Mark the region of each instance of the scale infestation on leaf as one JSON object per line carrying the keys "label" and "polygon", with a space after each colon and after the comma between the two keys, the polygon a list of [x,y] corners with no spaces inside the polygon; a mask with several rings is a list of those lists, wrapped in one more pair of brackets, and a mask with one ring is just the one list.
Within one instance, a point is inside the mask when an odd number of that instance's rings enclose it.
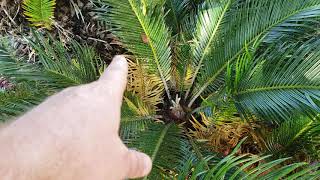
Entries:
{"label": "scale infestation on leaf", "polygon": [[148,44],[149,42],[149,40],[145,33],[141,33],[141,38],[143,42],[143,43]]}

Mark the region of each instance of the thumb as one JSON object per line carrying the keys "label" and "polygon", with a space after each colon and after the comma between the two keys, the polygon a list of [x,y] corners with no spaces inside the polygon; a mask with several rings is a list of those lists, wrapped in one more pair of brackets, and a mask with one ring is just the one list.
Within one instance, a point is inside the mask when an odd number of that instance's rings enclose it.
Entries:
{"label": "thumb", "polygon": [[152,168],[152,163],[151,158],[147,155],[143,153],[133,150],[129,150],[127,156],[127,178],[137,178],[145,176],[149,174]]}
{"label": "thumb", "polygon": [[106,89],[110,91],[111,91],[113,97],[120,98],[120,101],[122,101],[122,97],[124,92],[126,88],[127,80],[128,68],[128,64],[124,56],[118,55],[113,58],[113,59],[111,63],[106,69],[104,73],[103,73],[98,81],[99,84]]}

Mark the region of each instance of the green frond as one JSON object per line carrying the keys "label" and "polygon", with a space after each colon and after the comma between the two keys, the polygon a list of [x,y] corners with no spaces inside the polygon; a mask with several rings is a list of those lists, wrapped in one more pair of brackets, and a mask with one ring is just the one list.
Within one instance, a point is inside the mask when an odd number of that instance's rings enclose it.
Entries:
{"label": "green frond", "polygon": [[248,73],[248,72],[253,64],[253,56],[255,53],[256,48],[253,47],[249,49],[249,47],[246,47],[246,49],[244,53],[238,57],[235,63],[228,63],[226,75],[225,77],[226,81],[227,94],[230,95],[231,95],[237,90],[240,83],[242,79],[244,79]]}
{"label": "green frond", "polygon": [[20,59],[13,55],[9,48],[0,42],[0,75],[8,77],[14,77],[14,80],[20,82],[26,80],[43,80],[46,78],[42,77],[42,72],[38,65],[36,64],[26,63],[24,59]]}
{"label": "green frond", "polygon": [[[309,19],[307,20],[303,18],[299,19],[295,19],[296,23],[292,26],[286,26],[286,23],[285,23],[274,28],[269,32],[263,40],[263,42],[268,44],[281,41],[291,42],[295,42],[299,41],[303,42],[309,39],[313,36],[317,36],[318,32],[318,28],[320,23],[320,18],[318,18],[317,13],[315,13],[309,12],[307,18]],[[312,17],[315,16],[314,20]]]}
{"label": "green frond", "polygon": [[69,48],[65,47],[63,43],[56,41],[51,38],[45,38],[38,33],[34,32],[35,41],[29,41],[38,56],[39,60],[43,67],[44,71],[44,75],[42,75],[51,79],[47,82],[49,85],[58,89],[88,83],[97,80],[105,66],[105,65],[96,54],[93,49],[86,45],[80,45],[77,41],[72,41]]}
{"label": "green frond", "polygon": [[292,44],[293,43],[272,47],[263,54],[255,59],[255,63],[251,67],[247,76],[242,79],[235,94],[237,105],[243,114],[253,113],[267,120],[272,120],[275,122],[291,119],[298,114],[304,114],[308,116],[314,116],[320,112],[319,104],[320,100],[320,75],[318,71],[320,67],[320,42],[317,37],[316,37],[302,44],[298,43]]}
{"label": "green frond", "polygon": [[[300,118],[294,120],[285,122],[281,124],[278,128],[274,129],[270,134],[266,136],[266,142],[267,150],[272,154],[278,153],[286,149],[290,145],[307,131],[311,128],[312,121],[307,118]],[[295,154],[299,150],[295,148]]]}
{"label": "green frond", "polygon": [[[184,169],[184,164],[190,160],[194,161],[199,160],[204,160],[208,154],[212,155],[215,154],[208,150],[208,146],[193,141],[192,137],[187,137],[183,134],[184,130],[178,125],[172,123],[170,124],[166,124],[151,122],[149,121],[146,125],[142,131],[140,130],[136,132],[135,138],[128,140],[128,146],[139,150],[148,154],[151,158],[153,162],[153,168],[151,174],[144,179],[174,179],[178,172]],[[217,157],[213,157],[205,162],[205,167],[208,167],[207,164],[213,164],[221,159]]]}
{"label": "green frond", "polygon": [[26,15],[28,20],[32,23],[32,25],[39,27],[44,27],[50,30],[53,23],[54,15],[54,11],[56,3],[56,1],[54,0],[24,0],[23,3],[24,14]]}
{"label": "green frond", "polygon": [[[194,72],[191,84],[194,83],[200,70],[203,66],[203,61],[207,60],[208,62],[210,59],[210,55],[212,50],[216,48],[217,42],[221,41],[221,35],[223,28],[223,22],[224,24],[226,14],[232,3],[232,0],[224,0],[222,1],[209,1],[202,4],[197,15],[197,21],[193,42],[192,48],[193,56],[193,60],[192,64],[194,68],[195,72]],[[187,98],[192,88],[189,88],[186,94],[186,98]]]}
{"label": "green frond", "polygon": [[125,141],[129,141],[132,139],[136,138],[136,136],[147,128],[147,125],[153,122],[158,119],[158,117],[155,113],[154,107],[152,107],[143,101],[140,97],[135,94],[130,93],[126,92],[122,106],[121,113],[120,133],[120,137]]}
{"label": "green frond", "polygon": [[[165,24],[163,8],[157,4],[156,1],[147,0],[104,0],[103,2],[111,8],[109,15],[109,19],[115,28],[111,31],[119,37],[127,49],[135,55],[136,59],[143,61],[148,66],[147,69],[151,74],[157,74],[163,83],[168,97],[171,99],[168,82],[170,80],[171,66],[170,34],[168,29]],[[156,5],[148,5],[151,3]],[[145,1],[147,5],[143,3]]]}
{"label": "green frond", "polygon": [[46,97],[52,94],[54,92],[35,84],[31,83],[26,83],[17,85],[14,90],[11,90],[7,92],[0,92],[0,121],[5,121],[10,120],[17,117],[23,113],[29,110],[34,106],[38,104],[43,101]]}
{"label": "green frond", "polygon": [[9,48],[11,47],[6,45],[5,39],[1,39],[0,46],[0,77],[3,76],[5,77],[14,84],[14,88],[4,92],[0,92],[0,121],[4,121],[9,120],[15,118],[28,110],[39,103],[47,96],[50,94],[50,91],[42,86],[36,81],[43,81],[48,80],[43,74],[42,70],[38,64],[33,64],[25,62],[25,60],[14,55],[14,51]]}
{"label": "green frond", "polygon": [[320,164],[310,165],[306,163],[297,163],[285,165],[281,165],[289,159],[287,158],[279,159],[271,161],[265,161],[271,156],[251,156],[247,154],[236,156],[236,152],[239,150],[241,143],[239,144],[232,153],[214,164],[211,164],[208,170],[204,165],[204,163],[212,158],[212,156],[207,156],[204,160],[198,161],[194,161],[194,160],[186,162],[183,170],[179,174],[177,179],[181,180],[185,180],[186,178],[197,179],[201,180],[214,179],[228,179],[232,180],[237,179],[292,179],[316,179],[320,176],[320,172],[316,170],[320,168]]}
{"label": "green frond", "polygon": [[19,59],[13,55],[11,53],[6,47],[0,44],[0,75],[4,76],[14,83],[16,87],[8,92],[3,93],[1,92],[0,108],[1,120],[7,120],[23,113],[39,103],[48,96],[62,89],[67,87],[91,82],[97,79],[100,74],[100,67],[103,69],[104,65],[95,54],[93,50],[86,46],[83,47],[74,41],[71,45],[70,51],[63,46],[62,43],[49,39],[51,40],[46,39],[38,34],[35,34],[36,39],[34,42],[30,42],[38,55],[39,59],[39,63],[33,64],[28,63],[23,59]]}
{"label": "green frond", "polygon": [[188,16],[190,13],[190,0],[166,0],[165,3],[165,9],[167,12],[165,19],[168,26],[173,32],[173,34],[177,34],[180,33],[183,20],[186,18],[188,18]]}
{"label": "green frond", "polygon": [[266,148],[268,153],[273,154],[277,157],[290,156],[295,157],[296,155],[300,159],[304,158],[306,160],[310,159],[310,160],[319,158],[319,150],[316,150],[320,145],[318,140],[320,136],[317,132],[320,128],[319,124],[310,120],[310,119],[303,117],[301,118],[296,118],[295,120],[284,122],[277,128],[272,131],[272,132],[265,135]]}
{"label": "green frond", "polygon": [[293,0],[289,1],[269,0],[265,1],[255,0],[242,1],[238,0],[231,7],[227,14],[226,20],[224,22],[224,33],[219,37],[220,39],[212,52],[210,53],[209,60],[205,61],[200,73],[200,76],[197,77],[197,86],[195,89],[196,94],[192,98],[191,102],[200,96],[209,86],[215,82],[219,75],[225,73],[225,70],[229,62],[234,62],[237,58],[240,55],[244,52],[246,45],[250,46],[262,39],[271,31],[275,28],[281,26],[283,29],[292,27],[300,23],[302,19],[305,21],[312,20],[320,16],[320,2],[317,0]]}
{"label": "green frond", "polygon": [[149,155],[153,162],[153,168],[151,174],[144,179],[163,179],[163,177],[166,173],[165,170],[174,170],[179,164],[179,158],[182,153],[182,149],[184,141],[181,128],[174,124],[169,124],[153,123],[147,126],[149,127],[143,132],[134,140],[128,146],[133,147]]}

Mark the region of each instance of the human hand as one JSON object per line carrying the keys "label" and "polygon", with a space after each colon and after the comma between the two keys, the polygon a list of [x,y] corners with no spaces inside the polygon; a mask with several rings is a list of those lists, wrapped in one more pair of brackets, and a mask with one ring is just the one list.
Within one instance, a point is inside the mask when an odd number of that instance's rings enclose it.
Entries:
{"label": "human hand", "polygon": [[128,66],[124,57],[120,56],[116,56],[99,80],[95,82],[81,86],[68,88],[57,94],[49,98],[37,107],[15,121],[1,131],[0,136],[0,142],[2,146],[0,152],[0,175],[1,179],[60,179],[67,180],[71,179],[82,180],[88,179],[93,180],[115,180],[127,178],[135,178],[145,176],[150,172],[152,164],[151,159],[146,155],[127,148],[122,142],[118,135],[120,120],[120,110],[127,79]]}

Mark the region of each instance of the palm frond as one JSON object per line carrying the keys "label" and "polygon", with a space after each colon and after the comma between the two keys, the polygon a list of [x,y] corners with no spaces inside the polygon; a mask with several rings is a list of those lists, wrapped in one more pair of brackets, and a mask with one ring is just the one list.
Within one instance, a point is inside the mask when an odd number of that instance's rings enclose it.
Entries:
{"label": "palm frond", "polygon": [[[211,156],[216,153],[214,153],[209,150],[208,146],[202,143],[196,142],[191,138],[182,134],[187,132],[179,125],[173,124],[165,124],[158,122],[151,121],[147,120],[142,127],[142,129],[138,129],[132,137],[126,141],[129,147],[132,147],[137,149],[148,154],[152,158],[153,164],[153,168],[151,174],[144,179],[167,179],[165,178],[173,179],[180,170],[183,170],[184,164],[190,160],[194,161],[199,160],[204,160],[204,156],[205,157],[210,154]],[[213,164],[218,162],[222,158],[218,157],[212,157],[204,163],[205,167],[209,168],[208,164]],[[141,119],[138,121],[142,122]]]}
{"label": "palm frond", "polygon": [[[249,123],[241,120],[241,118],[233,116],[225,116],[217,112],[214,116],[210,117],[205,116],[203,113],[200,113],[201,117],[201,122],[194,118],[191,122],[193,129],[190,129],[190,133],[192,137],[199,141],[204,142],[215,152],[219,152],[219,153],[227,155],[231,152],[230,150],[234,148],[244,137],[250,137],[252,140],[254,137],[254,129],[259,127],[254,123]],[[254,147],[254,144],[252,143],[251,147]]]}
{"label": "palm frond", "polygon": [[255,53],[254,51],[258,48],[256,47],[251,47],[249,50],[249,47],[246,47],[246,49],[244,53],[238,57],[235,63],[228,63],[226,75],[225,77],[226,81],[227,94],[230,95],[231,95],[237,90],[240,83],[243,78],[245,78],[253,63],[253,57]]}
{"label": "palm frond", "polygon": [[266,35],[275,28],[280,26],[284,29],[293,27],[300,23],[302,19],[306,21],[320,17],[320,2],[316,0],[300,0],[284,1],[272,0],[264,1],[256,0],[242,1],[238,0],[232,5],[225,21],[225,31],[220,38],[222,38],[209,56],[210,60],[204,62],[204,65],[197,81],[197,87],[194,92],[196,92],[192,98],[191,102],[200,96],[219,76],[219,75],[224,73],[229,61],[232,62],[245,50],[246,45],[252,46],[251,45],[258,42]]}
{"label": "palm frond", "polygon": [[138,95],[127,92],[124,98],[124,100],[121,111],[120,137],[126,142],[128,142],[135,138],[139,133],[147,129],[148,124],[150,124],[155,121],[159,118],[155,113],[155,108],[149,104],[145,103]]}
{"label": "palm frond", "polygon": [[135,55],[137,59],[141,60],[145,64],[149,66],[147,68],[149,73],[158,75],[162,82],[166,91],[168,97],[171,99],[168,82],[170,80],[171,66],[170,34],[168,29],[165,24],[163,8],[158,5],[148,5],[149,3],[153,4],[154,1],[147,0],[145,6],[142,0],[104,0],[103,2],[111,8],[109,15],[109,19],[116,28],[112,30],[121,40],[125,45],[127,49]]}
{"label": "palm frond", "polygon": [[24,0],[23,3],[24,14],[26,15],[28,20],[32,23],[32,25],[39,27],[45,27],[48,29],[50,29],[52,24],[53,24],[54,13],[55,5],[56,4],[55,0]]}
{"label": "palm frond", "polygon": [[153,162],[153,168],[151,174],[145,178],[154,179],[159,179],[166,174],[164,170],[174,170],[179,164],[179,157],[181,157],[182,151],[181,147],[183,147],[184,141],[181,128],[178,126],[173,124],[169,124],[165,125],[160,123],[153,123],[148,125],[148,129],[141,133],[135,140],[131,141],[129,145],[143,152],[144,152],[150,156]]}
{"label": "palm frond", "polygon": [[53,94],[54,92],[40,86],[31,82],[27,84],[26,83],[20,84],[17,85],[14,89],[7,92],[0,92],[0,121],[5,121],[10,120],[17,117],[23,113],[29,110],[36,105],[40,103],[48,96]]}
{"label": "palm frond", "polygon": [[128,80],[127,91],[132,93],[140,97],[151,109],[156,110],[158,110],[157,105],[163,102],[163,99],[164,87],[162,83],[160,78],[154,74],[149,74],[146,70],[146,65],[142,62],[136,61],[136,62],[129,60],[128,61],[129,67]]}
{"label": "palm frond", "polygon": [[51,40],[51,43],[43,37],[37,34],[36,36],[36,41],[30,42],[33,46],[35,50],[39,55],[39,63],[33,64],[28,63],[23,59],[19,59],[15,56],[4,46],[0,43],[0,75],[12,80],[16,87],[16,88],[9,92],[1,93],[0,108],[1,120],[6,120],[22,114],[33,106],[39,104],[46,97],[66,87],[90,82],[96,80],[100,74],[99,67],[104,67],[104,65],[97,57],[92,49],[86,46],[82,47],[74,41],[71,46],[71,52],[67,49],[59,42]]}
{"label": "palm frond", "polygon": [[10,50],[10,46],[7,46],[4,38],[0,43],[0,77],[4,76],[14,84],[14,87],[8,91],[0,92],[0,120],[4,121],[12,119],[20,115],[39,103],[47,96],[52,93],[47,87],[43,87],[40,82],[48,80],[48,77],[43,76],[43,72],[39,64],[33,64],[25,62],[25,60],[14,55],[14,51]]}
{"label": "palm frond", "polygon": [[30,43],[37,54],[39,59],[39,61],[42,65],[44,70],[44,76],[45,76],[51,79],[46,83],[51,86],[59,89],[91,82],[97,80],[103,70],[105,65],[96,54],[94,50],[86,45],[81,45],[75,41],[72,41],[69,49],[65,47],[63,43],[56,41],[51,38],[45,38],[41,35],[39,33],[33,32],[35,39],[34,41],[30,41]]}
{"label": "palm frond", "polygon": [[188,17],[189,11],[190,0],[167,0],[165,4],[165,6],[167,13],[166,18],[166,22],[173,32],[173,34],[177,34],[180,33],[181,28],[183,20],[184,19]]}
{"label": "palm frond", "polygon": [[176,91],[178,91],[182,92],[187,89],[191,86],[191,80],[193,72],[192,66],[190,65],[191,59],[191,49],[189,44],[184,37],[184,35],[178,35],[176,39],[173,43],[174,43],[173,48],[172,47],[174,56],[172,58],[172,77],[171,81]]}
{"label": "palm frond", "polygon": [[14,77],[15,81],[22,82],[20,81],[29,80],[41,80],[46,79],[41,75],[42,73],[38,65],[25,62],[24,63],[24,59],[20,59],[16,57],[13,53],[14,53],[14,51],[10,51],[9,47],[7,47],[4,43],[5,40],[2,41],[4,42],[0,44],[0,75],[10,77]]}
{"label": "palm frond", "polygon": [[209,156],[204,160],[198,161],[190,161],[185,164],[183,171],[180,171],[177,179],[182,180],[191,177],[191,179],[228,179],[232,180],[237,179],[292,179],[316,179],[320,176],[320,172],[317,170],[320,168],[320,164],[312,165],[305,163],[295,163],[281,166],[281,163],[286,162],[288,158],[279,159],[268,162],[265,161],[271,156],[261,156],[263,157],[246,155],[235,156],[236,152],[239,150],[241,143],[234,149],[232,153],[221,160],[215,164],[211,164],[210,169],[206,169],[204,165],[205,161],[209,160],[213,157]]}
{"label": "palm frond", "polygon": [[[209,1],[202,4],[203,7],[199,8],[197,23],[193,41],[194,41],[193,50],[192,48],[193,54],[193,60],[194,72],[191,84],[195,82],[197,76],[200,69],[203,65],[203,60],[209,60],[210,55],[211,51],[215,48],[217,42],[221,41],[219,34],[221,34],[221,30],[223,30],[222,25],[224,22],[226,13],[230,7],[232,0],[225,0],[221,1]],[[185,96],[187,98],[192,88],[189,88]]]}
{"label": "palm frond", "polygon": [[320,138],[320,135],[316,133],[320,128],[319,124],[314,122],[308,118],[303,117],[290,121],[284,122],[277,128],[272,131],[272,132],[265,135],[266,148],[268,153],[273,154],[277,157],[286,156],[299,157],[299,159],[310,160],[318,158],[319,150],[315,150],[320,146],[318,139]]}
{"label": "palm frond", "polygon": [[319,82],[320,75],[318,70],[320,67],[320,50],[319,48],[320,42],[317,37],[316,37],[302,44],[298,43],[293,44],[291,43],[279,46],[271,47],[262,55],[256,58],[254,65],[252,65],[246,78],[242,79],[235,95],[238,107],[243,114],[253,113],[265,119],[272,120],[275,122],[291,119],[298,114],[304,114],[308,116],[314,116],[320,112],[319,104],[320,96],[320,86]]}

